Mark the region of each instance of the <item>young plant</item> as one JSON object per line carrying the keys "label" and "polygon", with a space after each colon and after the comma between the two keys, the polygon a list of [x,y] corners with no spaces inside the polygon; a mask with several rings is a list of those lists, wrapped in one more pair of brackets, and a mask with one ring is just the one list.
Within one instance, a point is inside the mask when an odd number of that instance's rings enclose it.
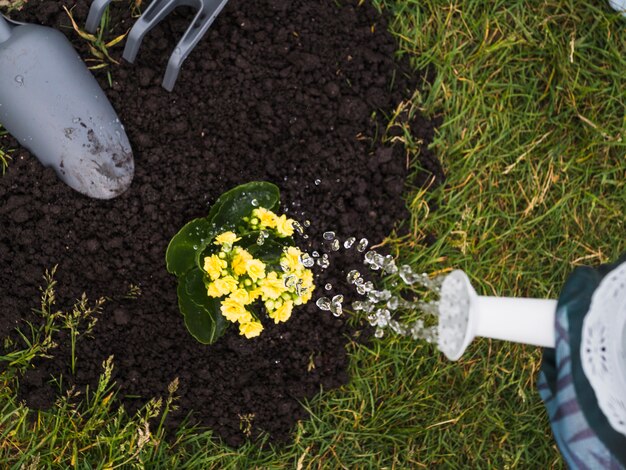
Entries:
{"label": "young plant", "polygon": [[176,234],[168,246],[166,257],[168,271],[178,277],[178,304],[189,332],[200,342],[210,345],[222,336],[230,323],[238,324],[240,334],[250,339],[262,333],[261,312],[265,311],[268,317],[276,323],[288,321],[295,307],[310,301],[314,289],[313,273],[301,263],[301,253],[293,241],[294,221],[274,212],[279,207],[279,190],[275,185],[265,182],[252,182],[237,187],[221,195],[205,217],[191,221]]}
{"label": "young plant", "polygon": [[[9,154],[12,150],[4,150],[0,147],[0,168],[4,176],[6,169],[7,169],[9,164],[9,160],[11,160],[11,158]],[[7,132],[0,125],[0,137],[7,135]]]}
{"label": "young plant", "polygon": [[[78,35],[87,42],[92,57],[85,60],[85,62],[90,63],[89,69],[94,70],[110,67],[111,64],[119,65],[119,62],[110,55],[109,49],[115,46],[125,39],[129,31],[108,41],[104,39],[105,32],[109,30],[109,10],[107,9],[102,17],[98,31],[95,35],[87,32],[78,26],[71,12],[67,7],[63,6],[69,18],[73,28]],[[109,68],[107,75],[110,87],[112,85],[112,76]]]}
{"label": "young plant", "polygon": [[75,303],[71,312],[64,315],[63,320],[63,327],[69,330],[71,351],[71,371],[74,376],[76,373],[76,345],[77,339],[80,334],[80,328],[84,321],[88,321],[84,334],[90,335],[97,321],[97,315],[101,310],[105,300],[101,298],[97,300],[94,306],[89,306],[86,295],[83,293],[81,299]]}

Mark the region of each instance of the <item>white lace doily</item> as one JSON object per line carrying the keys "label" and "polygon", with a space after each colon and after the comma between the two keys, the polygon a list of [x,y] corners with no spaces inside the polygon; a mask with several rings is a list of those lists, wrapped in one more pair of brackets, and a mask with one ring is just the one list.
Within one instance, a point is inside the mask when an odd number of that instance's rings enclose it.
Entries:
{"label": "white lace doily", "polygon": [[620,265],[604,277],[592,297],[590,308],[583,322],[580,353],[583,370],[595,393],[599,407],[613,428],[626,436],[626,262]]}

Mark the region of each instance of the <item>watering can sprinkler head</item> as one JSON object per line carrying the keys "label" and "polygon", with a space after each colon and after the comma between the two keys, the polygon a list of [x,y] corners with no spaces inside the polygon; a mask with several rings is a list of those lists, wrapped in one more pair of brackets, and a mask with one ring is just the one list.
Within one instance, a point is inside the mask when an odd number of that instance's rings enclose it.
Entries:
{"label": "watering can sprinkler head", "polygon": [[468,276],[461,270],[454,270],[444,280],[441,287],[440,312],[438,331],[438,347],[449,360],[455,361],[460,358],[475,336],[475,307],[477,294],[470,282]]}
{"label": "watering can sprinkler head", "polygon": [[555,337],[555,328],[554,323],[557,300],[481,296],[477,294],[465,272],[456,269],[448,275],[442,283],[439,307],[438,347],[448,359],[454,361],[458,360],[475,337],[479,336],[547,347],[554,347]]}
{"label": "watering can sprinkler head", "polygon": [[90,197],[100,199],[111,199],[125,192],[133,181],[134,161],[131,147],[123,126],[101,88],[65,36],[53,28],[10,21],[0,15],[0,123],[26,148],[40,160],[42,164],[53,168],[61,180],[77,191]]}

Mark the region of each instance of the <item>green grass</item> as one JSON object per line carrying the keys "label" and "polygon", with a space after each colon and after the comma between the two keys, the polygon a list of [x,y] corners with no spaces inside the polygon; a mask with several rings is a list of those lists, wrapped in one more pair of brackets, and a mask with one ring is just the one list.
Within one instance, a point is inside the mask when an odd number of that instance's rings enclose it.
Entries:
{"label": "green grass", "polygon": [[[579,1],[377,0],[393,17],[391,28],[400,40],[400,54],[408,55],[416,67],[433,67],[437,80],[417,93],[406,109],[444,118],[433,145],[449,176],[446,185],[431,195],[412,187],[407,196],[412,236],[388,241],[400,261],[432,273],[459,267],[467,271],[481,294],[556,297],[567,275],[575,266],[610,261],[626,250],[624,215],[626,211],[626,145],[624,141],[626,93],[626,23],[602,1]],[[560,468],[564,466],[550,433],[549,424],[535,388],[541,353],[535,348],[481,340],[474,343],[460,362],[448,363],[430,346],[399,338],[385,338],[368,347],[351,345],[350,385],[323,394],[308,404],[312,418],[299,424],[292,444],[266,451],[250,444],[234,451],[222,445],[207,432],[184,428],[174,439],[164,440],[156,420],[146,429],[147,418],[176,404],[172,397],[155,400],[134,417],[117,408],[106,377],[79,409],[63,398],[53,413],[33,413],[14,400],[17,370],[28,364],[28,357],[12,358],[16,366],[0,375],[0,461],[8,468],[355,468]],[[420,242],[424,233],[435,233],[439,240],[430,247]],[[426,198],[436,198],[441,208],[434,213],[428,210]],[[419,144],[406,134],[407,147],[419,150]]]}
{"label": "green grass", "polygon": [[[4,149],[0,147],[0,170],[3,176],[4,175],[9,165],[10,160],[12,159],[10,155],[12,151],[11,149]],[[0,138],[8,134],[6,131],[0,124]]]}

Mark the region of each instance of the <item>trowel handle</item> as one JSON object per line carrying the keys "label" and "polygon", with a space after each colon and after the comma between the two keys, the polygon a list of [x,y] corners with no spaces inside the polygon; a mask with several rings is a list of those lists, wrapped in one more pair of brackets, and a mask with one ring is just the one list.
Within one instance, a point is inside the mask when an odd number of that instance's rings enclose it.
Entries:
{"label": "trowel handle", "polygon": [[11,24],[0,14],[0,43],[2,43],[9,39],[11,35],[12,28],[13,28]]}

